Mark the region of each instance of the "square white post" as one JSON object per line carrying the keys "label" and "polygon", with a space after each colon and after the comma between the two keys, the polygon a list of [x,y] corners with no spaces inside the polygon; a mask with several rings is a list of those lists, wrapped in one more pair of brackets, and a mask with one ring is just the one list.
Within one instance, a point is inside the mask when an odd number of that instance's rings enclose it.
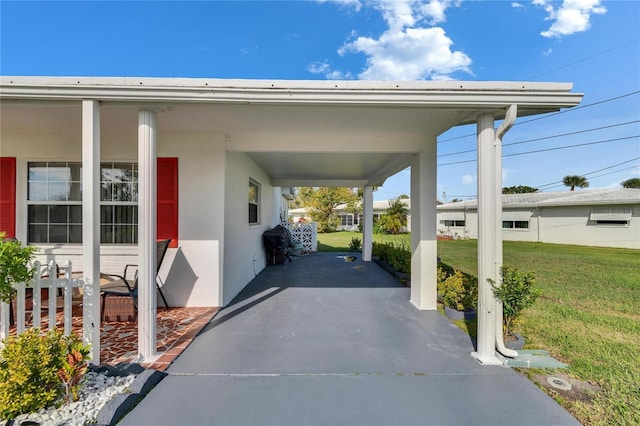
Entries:
{"label": "square white post", "polygon": [[411,303],[421,310],[437,310],[437,243],[436,230],[437,212],[436,207],[437,192],[436,141],[431,141],[425,150],[417,154],[411,167],[411,248],[412,252],[411,259]]}
{"label": "square white post", "polygon": [[364,186],[363,203],[363,234],[362,257],[362,261],[371,261],[372,255],[373,221],[373,190],[372,186]]}
{"label": "square white post", "polygon": [[139,164],[138,187],[138,254],[139,258],[138,289],[138,354],[141,359],[150,359],[156,355],[156,288],[155,284],[156,274],[156,209],[156,180],[157,158],[156,133],[156,112],[149,110],[140,110],[138,120],[138,160]]}
{"label": "square white post", "polygon": [[478,288],[478,302],[477,351],[473,355],[482,365],[501,365],[500,361],[496,356],[495,348],[496,336],[496,313],[497,307],[496,300],[493,294],[490,280],[494,282],[498,281],[497,268],[498,255],[496,238],[497,232],[496,208],[497,204],[496,197],[502,196],[497,191],[497,175],[502,173],[497,167],[494,122],[494,115],[489,113],[479,115],[477,123],[478,165]]}
{"label": "square white post", "polygon": [[84,281],[83,294],[83,343],[91,345],[91,363],[98,365],[100,361],[100,229],[100,106],[97,100],[82,100],[82,175],[83,261],[83,277]]}

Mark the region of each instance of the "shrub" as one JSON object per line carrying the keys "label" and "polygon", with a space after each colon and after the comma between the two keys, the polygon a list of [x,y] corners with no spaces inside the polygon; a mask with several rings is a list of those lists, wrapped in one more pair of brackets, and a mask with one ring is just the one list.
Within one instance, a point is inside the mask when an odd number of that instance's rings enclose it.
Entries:
{"label": "shrub", "polygon": [[90,350],[89,346],[83,344],[79,337],[75,333],[66,338],[66,356],[62,362],[62,366],[57,373],[64,387],[64,391],[65,403],[78,400],[78,393],[79,387],[87,371]]}
{"label": "shrub", "polygon": [[33,246],[22,246],[18,241],[4,240],[5,232],[0,232],[0,300],[9,303],[13,290],[12,285],[16,283],[27,282],[32,278],[33,271],[29,264],[32,259],[37,247]]}
{"label": "shrub", "polygon": [[375,234],[381,235],[388,234],[387,227],[386,229],[384,216],[383,216],[378,219],[374,220],[373,225],[372,232]]}
{"label": "shrub", "polygon": [[359,238],[355,237],[354,236],[351,240],[351,241],[349,244],[350,250],[355,251],[360,251],[361,249],[361,241]]}
{"label": "shrub", "polygon": [[[0,353],[0,419],[11,419],[20,414],[33,412],[51,405],[58,401],[66,393],[59,373],[65,370],[65,362],[69,363],[69,353],[76,360],[75,350],[79,351],[84,361],[88,355],[88,347],[82,345],[77,336],[64,337],[60,331],[55,329],[43,334],[38,328],[29,329],[17,336],[11,336],[5,341],[5,345]],[[68,381],[70,392],[77,394],[77,388],[86,370],[78,364],[75,368],[73,381]]]}
{"label": "shrub", "polygon": [[535,287],[535,276],[533,272],[521,272],[512,267],[504,266],[501,268],[502,280],[502,284],[498,287],[495,282],[491,282],[493,293],[503,304],[503,325],[506,336],[512,334],[512,328],[519,318],[523,310],[533,305],[542,292]]}
{"label": "shrub", "polygon": [[394,269],[399,272],[410,274],[411,268],[411,252],[407,243],[403,239],[395,244],[391,242],[381,243],[372,242],[372,254],[389,265]]}
{"label": "shrub", "polygon": [[461,311],[473,309],[477,308],[477,295],[478,287],[476,278],[460,271],[453,269],[447,265],[441,264],[437,271],[438,293],[439,298],[446,307]]}

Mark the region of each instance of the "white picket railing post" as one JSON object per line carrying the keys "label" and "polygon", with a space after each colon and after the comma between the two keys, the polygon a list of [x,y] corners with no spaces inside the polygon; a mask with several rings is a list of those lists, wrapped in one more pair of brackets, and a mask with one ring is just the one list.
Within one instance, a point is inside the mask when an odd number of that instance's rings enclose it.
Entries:
{"label": "white picket railing post", "polygon": [[43,269],[41,263],[38,261],[34,262],[34,267],[36,268],[36,272],[33,283],[32,294],[32,327],[41,328],[41,285]]}
{"label": "white picket railing post", "polygon": [[70,335],[72,331],[72,304],[73,290],[74,284],[72,276],[72,264],[69,260],[65,269],[64,298],[63,312],[64,314],[64,335]]}
{"label": "white picket railing post", "polygon": [[0,301],[0,347],[3,341],[7,338],[9,334],[10,322],[10,317],[9,304],[2,301]]}
{"label": "white picket railing post", "polygon": [[[64,292],[63,302],[64,334],[69,336],[72,332],[73,304],[72,305],[73,289],[83,286],[84,280],[73,278],[72,264],[69,260],[63,269],[65,274],[58,278],[58,265],[53,261],[46,266],[37,261],[33,263],[34,275],[30,283],[33,292],[32,299],[32,319],[31,328],[41,328],[41,311],[43,303],[41,292],[42,288],[47,288],[49,292],[48,302],[48,330],[56,328],[57,300],[57,288],[62,288]],[[24,332],[26,328],[26,288],[29,283],[20,283],[13,285],[16,290],[14,320],[17,334]],[[2,341],[9,337],[10,329],[10,303],[0,302],[0,348],[2,345]],[[43,275],[49,275],[43,279]]]}
{"label": "white picket railing post", "polygon": [[49,272],[48,295],[49,293],[48,302],[48,316],[49,330],[55,329],[56,325],[57,301],[57,290],[58,286],[57,271],[56,263],[54,261],[50,261],[48,268]]}
{"label": "white picket railing post", "polygon": [[25,331],[26,313],[26,285],[21,283],[17,288],[16,305],[16,309],[14,313],[16,315],[14,319],[16,325],[17,333],[19,334]]}

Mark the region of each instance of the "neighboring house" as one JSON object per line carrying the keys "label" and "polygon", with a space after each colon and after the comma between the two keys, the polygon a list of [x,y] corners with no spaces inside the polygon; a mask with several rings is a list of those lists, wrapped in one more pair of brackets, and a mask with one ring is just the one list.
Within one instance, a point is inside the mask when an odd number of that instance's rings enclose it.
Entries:
{"label": "neighboring house", "polygon": [[[543,192],[502,195],[503,205],[502,217],[503,239],[514,241],[529,241],[551,243],[640,249],[640,189],[596,189],[588,190],[557,192]],[[445,204],[438,206],[438,232],[462,237],[478,238],[478,226],[477,199]]]}
{"label": "neighboring house", "polygon": [[[353,214],[355,213],[347,211],[346,206],[344,204],[337,207],[334,211],[337,216],[340,220],[340,224],[337,229],[340,231],[360,231],[363,220],[363,213]],[[392,200],[379,200],[373,202],[373,215],[374,221],[384,215],[389,207],[389,202]],[[295,223],[299,222],[302,217],[306,221],[311,221],[308,209],[303,207],[304,208],[290,209],[289,212],[289,219]],[[409,209],[411,208],[411,204],[410,199],[401,199],[402,203]],[[410,215],[407,216],[407,226],[405,231],[409,230],[411,226]]]}
{"label": "neighboring house", "polygon": [[[84,287],[83,320],[85,341],[92,343],[94,363],[99,357],[99,272],[121,271],[123,263],[139,264],[138,328],[140,358],[152,357],[156,350],[155,246],[157,237],[173,239],[159,275],[169,304],[176,306],[226,306],[266,265],[261,235],[286,217],[286,195],[296,186],[364,187],[363,261],[371,261],[373,187],[381,186],[387,178],[411,166],[412,231],[412,261],[410,302],[420,309],[437,309],[436,184],[436,137],[456,125],[477,124],[479,156],[478,173],[488,177],[483,193],[492,194],[499,185],[500,171],[493,159],[502,153],[494,140],[506,132],[516,117],[548,113],[580,104],[583,94],[573,93],[571,83],[423,81],[301,81],[104,77],[1,77],[0,82],[0,227],[11,237],[38,245],[40,259],[64,261],[70,258],[83,273]],[[491,307],[479,311],[478,360],[495,365],[492,335],[484,325],[495,324]],[[497,279],[495,265],[479,265],[480,280]],[[496,133],[495,120],[505,120]],[[482,249],[494,252],[496,243]]]}

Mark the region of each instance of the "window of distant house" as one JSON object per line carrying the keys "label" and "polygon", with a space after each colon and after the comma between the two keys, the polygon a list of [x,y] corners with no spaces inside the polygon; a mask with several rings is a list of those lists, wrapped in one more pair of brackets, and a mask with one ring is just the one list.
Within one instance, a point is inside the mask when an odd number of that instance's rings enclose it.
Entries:
{"label": "window of distant house", "polygon": [[465,221],[463,220],[444,220],[440,222],[445,226],[448,227],[464,227],[465,225]]}
{"label": "window of distant house", "polygon": [[596,220],[595,223],[597,225],[601,225],[608,226],[606,225],[615,226],[626,226],[630,225],[628,220]]}
{"label": "window of distant house", "polygon": [[249,224],[259,224],[260,208],[260,184],[251,179],[249,181],[249,201],[248,206]]}
{"label": "window of distant house", "polygon": [[345,215],[340,215],[341,221],[341,225],[344,226],[351,226],[354,224],[353,221],[354,218],[353,215],[349,214],[343,214]]}
{"label": "window of distant house", "polygon": [[502,224],[502,228],[505,229],[529,229],[529,221],[503,221]]}

